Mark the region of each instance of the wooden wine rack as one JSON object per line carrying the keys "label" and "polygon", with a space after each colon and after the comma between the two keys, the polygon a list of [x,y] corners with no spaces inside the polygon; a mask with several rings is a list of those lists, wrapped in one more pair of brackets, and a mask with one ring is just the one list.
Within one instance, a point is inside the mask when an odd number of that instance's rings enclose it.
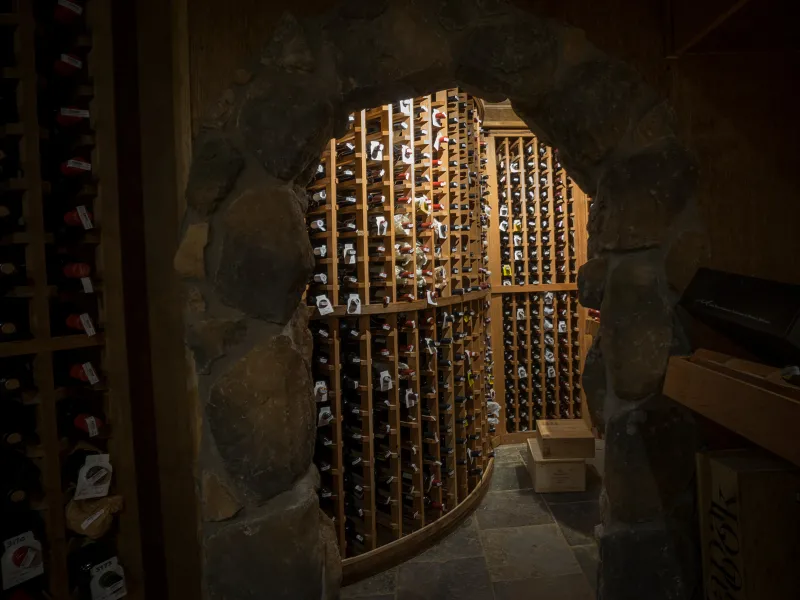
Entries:
{"label": "wooden wine rack", "polygon": [[107,447],[114,470],[110,494],[124,497],[124,510],[116,516],[111,532],[103,540],[115,546],[120,564],[124,567],[129,598],[143,598],[137,491],[131,425],[124,314],[117,185],[116,149],[110,3],[98,0],[84,3],[88,35],[78,38],[78,44],[87,51],[88,76],[77,91],[89,105],[92,132],[91,146],[92,180],[80,193],[91,210],[94,227],[77,243],[94,248],[96,272],[92,274],[98,307],[97,335],[52,335],[51,301],[59,291],[48,283],[47,250],[58,241],[45,225],[46,207],[58,201],[50,184],[41,177],[40,141],[47,139],[48,131],[39,125],[37,99],[41,93],[36,65],[36,23],[31,2],[21,0],[3,3],[0,24],[14,39],[15,66],[1,70],[3,86],[16,90],[17,121],[0,126],[0,136],[18,141],[22,176],[0,184],[3,200],[21,203],[24,226],[14,233],[0,237],[0,251],[23,256],[28,285],[14,287],[3,297],[29,299],[30,339],[0,343],[0,369],[22,359],[32,363],[35,394],[27,402],[36,406],[39,446],[27,448],[27,455],[41,468],[43,498],[31,506],[40,512],[46,527],[44,588],[54,600],[67,600],[72,597],[67,567],[69,553],[83,538],[67,530],[64,508],[69,499],[62,490],[62,462],[70,450],[58,434],[57,405],[71,390],[55,386],[54,361],[62,354],[90,356],[101,380],[91,391],[101,392],[110,430]]}
{"label": "wooden wine rack", "polygon": [[583,414],[584,395],[580,386],[580,375],[586,350],[584,342],[585,311],[577,301],[577,271],[586,260],[586,233],[588,198],[572,180],[559,162],[557,150],[547,146],[527,130],[499,130],[488,133],[488,166],[491,225],[489,235],[492,293],[496,298],[492,312],[492,330],[498,359],[494,365],[495,395],[503,407],[503,422],[506,433],[532,432],[537,419],[580,418]]}
{"label": "wooden wine rack", "polygon": [[[311,327],[315,335],[314,378],[327,391],[327,397],[317,395],[319,411],[330,410],[331,418],[319,420],[316,462],[322,474],[321,506],[334,519],[345,567],[403,539],[415,540],[435,522],[442,521],[479,487],[490,463],[490,435],[494,430],[487,418],[487,399],[492,398],[490,368],[492,357],[487,326],[490,304],[488,287],[487,186],[480,167],[486,162],[479,103],[456,88],[356,113],[345,136],[331,141],[324,152],[318,177],[310,184],[309,235],[317,257],[316,270],[307,294],[308,304],[318,306]],[[320,296],[330,304],[330,313],[320,316]],[[381,373],[392,381],[391,389],[381,389]],[[357,309],[348,301],[357,296]]]}

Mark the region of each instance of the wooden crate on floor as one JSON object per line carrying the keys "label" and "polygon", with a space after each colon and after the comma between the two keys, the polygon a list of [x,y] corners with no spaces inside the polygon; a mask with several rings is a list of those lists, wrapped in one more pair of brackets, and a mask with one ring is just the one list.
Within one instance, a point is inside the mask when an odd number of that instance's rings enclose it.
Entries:
{"label": "wooden crate on floor", "polygon": [[595,440],[593,434],[583,420],[538,420],[536,424],[537,438],[542,456],[547,459],[555,458],[560,459],[583,459],[595,457]]}
{"label": "wooden crate on floor", "polygon": [[586,488],[586,468],[585,459],[577,459],[543,458],[537,438],[527,440],[529,456],[528,466],[532,478],[535,492],[540,493],[567,492],[583,492]]}

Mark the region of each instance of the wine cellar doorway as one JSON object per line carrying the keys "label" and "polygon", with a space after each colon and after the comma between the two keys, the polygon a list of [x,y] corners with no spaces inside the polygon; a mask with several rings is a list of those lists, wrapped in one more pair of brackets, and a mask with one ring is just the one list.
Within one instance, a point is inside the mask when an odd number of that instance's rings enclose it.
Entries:
{"label": "wine cellar doorway", "polygon": [[[593,198],[588,224],[588,260],[577,275],[577,300],[586,308],[602,310],[603,320],[583,368],[582,383],[595,423],[607,440],[599,595],[605,599],[644,597],[654,588],[663,588],[665,597],[690,598],[698,573],[686,508],[692,501],[693,452],[672,452],[693,438],[693,420],[658,394],[669,356],[681,338],[673,314],[673,296],[666,284],[663,259],[679,232],[689,224],[697,175],[694,159],[675,135],[672,110],[632,69],[603,55],[578,31],[495,2],[470,0],[453,9],[450,2],[349,2],[320,16],[302,20],[286,15],[254,61],[235,74],[236,83],[208,113],[197,135],[186,194],[188,206],[175,266],[184,282],[186,341],[191,358],[191,387],[196,406],[196,472],[202,519],[203,586],[209,598],[304,598],[335,597],[339,583],[341,534],[319,510],[319,473],[312,463],[319,419],[310,368],[313,344],[303,294],[316,266],[307,231],[307,185],[315,175],[325,144],[348,133],[348,114],[456,87],[490,101],[508,98],[531,132],[555,149],[572,180]],[[447,321],[423,303],[419,318]],[[658,560],[632,559],[667,547]],[[405,320],[391,315],[389,327],[402,327]],[[455,310],[477,312],[479,305]]]}

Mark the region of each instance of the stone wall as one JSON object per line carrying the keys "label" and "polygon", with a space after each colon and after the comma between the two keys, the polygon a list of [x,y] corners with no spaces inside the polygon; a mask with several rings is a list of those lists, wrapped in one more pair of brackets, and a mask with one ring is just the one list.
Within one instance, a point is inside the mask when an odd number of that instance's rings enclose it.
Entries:
{"label": "stone wall", "polygon": [[498,0],[351,0],[324,14],[299,20],[285,15],[252,63],[235,72],[236,83],[205,117],[197,135],[186,196],[188,208],[175,266],[184,281],[187,354],[196,404],[196,474],[206,598],[213,599],[313,599],[338,595],[339,558],[335,541],[316,501],[317,472],[311,463],[315,433],[310,373],[311,342],[301,296],[313,264],[303,216],[307,204],[304,190],[326,140],[343,132],[348,112],[456,85],[488,100],[510,98],[515,109],[540,139],[561,149],[562,161],[581,187],[595,197],[589,222],[590,260],[579,275],[583,303],[603,310],[603,325],[586,367],[584,382],[590,404],[608,438],[599,595],[605,599],[691,599],[698,581],[692,487],[695,428],[690,416],[658,394],[669,354],[680,348],[664,261],[691,220],[697,175],[694,159],[676,137],[672,109],[630,68],[599,53],[578,30],[522,12]]}

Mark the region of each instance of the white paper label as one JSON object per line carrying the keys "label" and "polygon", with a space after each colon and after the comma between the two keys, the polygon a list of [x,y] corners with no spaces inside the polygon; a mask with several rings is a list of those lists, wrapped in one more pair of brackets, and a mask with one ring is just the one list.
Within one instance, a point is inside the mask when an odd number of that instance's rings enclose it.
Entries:
{"label": "white paper label", "polygon": [[544,297],[544,300],[545,304],[549,305],[553,305],[554,296],[552,292],[547,292]]}
{"label": "white paper label", "polygon": [[91,385],[95,385],[100,382],[100,380],[91,362],[87,362],[82,364],[83,371],[86,376],[88,381]]}
{"label": "white paper label", "polygon": [[85,462],[79,473],[76,491],[74,497],[77,500],[96,498],[104,497],[108,495],[111,483],[113,469],[110,463],[108,454],[86,456]]}
{"label": "white paper label", "polygon": [[429,290],[426,291],[427,303],[428,305],[437,306],[437,302],[433,296],[433,292]]}
{"label": "white paper label", "polygon": [[387,391],[392,389],[393,385],[391,376],[388,371],[381,371],[379,374],[379,387],[380,391]]}
{"label": "white paper label", "polygon": [[322,245],[317,247],[314,249],[314,254],[323,258],[326,257],[327,253],[327,247],[326,245]]}
{"label": "white paper label", "polygon": [[547,377],[553,379],[551,378],[555,378],[556,374],[556,372],[555,368],[551,365],[547,367]]}
{"label": "white paper label", "polygon": [[334,309],[329,300],[325,295],[321,295],[316,297],[315,302],[321,316],[333,313]]}
{"label": "white paper label", "polygon": [[405,404],[407,408],[413,407],[416,403],[416,395],[411,389],[406,389],[405,394]]}
{"label": "white paper label", "polygon": [[94,289],[93,284],[91,278],[87,277],[82,277],[80,280],[84,293],[94,293]]}
{"label": "white paper label", "polygon": [[105,514],[105,509],[101,509],[91,515],[81,523],[81,529],[85,531],[90,525]]}
{"label": "white paper label", "polygon": [[567,326],[566,322],[562,320],[563,321],[559,321],[558,325],[558,329],[559,333],[566,333],[567,331]]}
{"label": "white paper label", "polygon": [[518,376],[523,379],[527,378],[527,373],[525,368],[521,366],[519,367],[518,368]]}
{"label": "white paper label", "polygon": [[375,224],[377,232],[377,235],[381,236],[385,235],[387,231],[388,223],[385,217],[379,216],[375,218]]}
{"label": "white paper label", "polygon": [[424,341],[426,351],[429,355],[433,355],[436,354],[436,347],[435,342],[433,339],[429,338],[425,338]]}
{"label": "white paper label", "polygon": [[59,112],[63,116],[69,117],[84,118],[89,118],[90,114],[88,110],[82,109],[65,108],[61,108]]}
{"label": "white paper label", "polygon": [[556,360],[552,351],[546,348],[545,353],[545,359],[548,363],[552,363]]}
{"label": "white paper label", "polygon": [[515,262],[516,261],[523,261],[523,254],[522,250],[515,250],[514,255]]}
{"label": "white paper label", "polygon": [[353,244],[345,244],[343,250],[343,255],[345,264],[355,264],[357,259],[357,253],[355,249]]}
{"label": "white paper label", "polygon": [[507,217],[509,213],[508,211],[508,207],[506,206],[501,206],[499,207],[499,211],[498,213],[500,217]]}
{"label": "white paper label", "polygon": [[74,12],[79,15],[83,14],[83,9],[81,6],[67,0],[58,0],[57,4],[70,10]]}
{"label": "white paper label", "polygon": [[502,220],[499,225],[499,229],[503,232],[507,232],[509,227],[508,221],[504,220]]}
{"label": "white paper label", "polygon": [[61,54],[60,58],[64,62],[79,69],[82,68],[83,63],[80,60],[66,54]]}
{"label": "white paper label", "polygon": [[90,438],[96,437],[99,435],[99,431],[96,420],[94,416],[89,416],[85,418],[85,422],[87,427],[87,431]]}
{"label": "white paper label", "polygon": [[407,115],[411,115],[412,105],[412,99],[408,99],[404,100],[399,101],[400,112]]}
{"label": "white paper label", "polygon": [[80,320],[83,326],[85,332],[88,337],[92,337],[97,334],[92,320],[88,313],[82,313],[80,316]]}
{"label": "white paper label", "polygon": [[553,329],[553,324],[551,320],[549,319],[545,319],[544,322],[544,329],[547,331],[552,331]]}
{"label": "white paper label", "polygon": [[524,308],[518,308],[516,312],[516,320],[519,321],[524,321],[525,319],[525,312]]}
{"label": "white paper label", "polygon": [[33,532],[29,531],[23,534],[15,536],[4,541],[4,550],[1,561],[2,571],[3,590],[7,590],[44,573],[43,558],[41,544],[34,536]]}
{"label": "white paper label", "polygon": [[384,145],[377,141],[368,141],[368,155],[371,160],[380,161],[383,157],[383,153]]}
{"label": "white paper label", "polygon": [[330,407],[323,407],[319,409],[318,418],[318,427],[322,427],[328,425],[333,419],[333,415]]}
{"label": "white paper label", "polygon": [[125,578],[123,569],[118,563],[117,557],[113,557],[105,562],[95,566],[91,570],[91,578],[90,586],[91,600],[119,600],[127,595]]}
{"label": "white paper label", "polygon": [[438,221],[439,220],[434,220],[434,225],[436,229],[437,235],[439,239],[446,239],[447,235],[447,225]]}
{"label": "white paper label", "polygon": [[315,397],[317,402],[323,403],[328,401],[328,391],[327,384],[324,380],[315,382],[314,391]]}

